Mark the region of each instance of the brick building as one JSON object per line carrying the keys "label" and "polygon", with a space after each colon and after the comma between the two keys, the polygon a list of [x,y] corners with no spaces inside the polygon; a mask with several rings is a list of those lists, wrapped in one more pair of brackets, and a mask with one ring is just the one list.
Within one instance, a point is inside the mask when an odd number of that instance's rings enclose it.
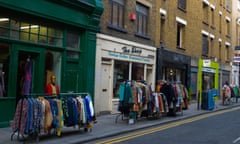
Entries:
{"label": "brick building", "polygon": [[[157,69],[157,79],[169,79],[175,81],[180,81],[188,87],[193,97],[196,98],[197,91],[201,93],[205,90],[212,88],[220,89],[222,83],[227,80],[229,81],[231,70],[230,64],[232,59],[232,38],[231,25],[232,21],[231,0],[223,1],[208,0],[192,1],[181,0],[175,1],[170,1],[162,0],[157,3],[158,14],[156,17],[156,26],[160,28],[156,30],[155,43],[157,48],[163,48],[158,50],[158,64],[156,65]],[[209,62],[209,66],[205,66],[205,62]],[[167,53],[169,57],[164,57]],[[206,88],[202,86],[206,84]]]}
{"label": "brick building", "polygon": [[95,86],[95,95],[96,93],[95,106],[98,113],[107,113],[111,112],[113,113],[117,111],[118,101],[118,91],[120,83],[124,80],[145,80],[152,85],[153,90],[155,86],[155,70],[156,56],[155,37],[156,25],[155,19],[156,9],[155,0],[108,0],[103,2],[104,6],[104,11],[100,21],[101,30],[97,37],[96,65]]}
{"label": "brick building", "polygon": [[158,80],[164,79],[170,82],[181,82],[189,89],[192,99],[196,99],[198,92],[200,97],[211,88],[219,89],[223,82],[230,80],[231,71],[232,51],[232,4],[230,0],[197,0],[193,0],[189,1],[185,0],[175,0],[171,1],[165,0],[109,0],[103,1],[104,9],[100,24],[101,30],[97,37],[96,65],[95,84],[95,106],[98,110],[97,113],[106,112],[112,112],[116,111],[118,99],[116,91],[120,80],[137,80],[141,77],[152,85],[153,90]]}

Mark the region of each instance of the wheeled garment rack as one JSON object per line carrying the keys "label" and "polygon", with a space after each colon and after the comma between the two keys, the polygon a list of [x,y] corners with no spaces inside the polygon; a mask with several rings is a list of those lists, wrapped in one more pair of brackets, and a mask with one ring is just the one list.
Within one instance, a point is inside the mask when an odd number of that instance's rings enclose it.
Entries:
{"label": "wheeled garment rack", "polygon": [[11,136],[11,140],[13,140],[13,136],[17,134],[17,140],[27,140],[27,138],[34,138],[39,142],[39,136],[52,135],[62,136],[62,132],[65,131],[63,127],[84,128],[84,132],[93,130],[92,129],[91,123],[93,119],[94,114],[94,110],[92,101],[89,93],[61,93],[57,96],[50,96],[42,94],[32,94],[23,96],[18,102],[16,110],[13,121],[11,125],[13,132]]}

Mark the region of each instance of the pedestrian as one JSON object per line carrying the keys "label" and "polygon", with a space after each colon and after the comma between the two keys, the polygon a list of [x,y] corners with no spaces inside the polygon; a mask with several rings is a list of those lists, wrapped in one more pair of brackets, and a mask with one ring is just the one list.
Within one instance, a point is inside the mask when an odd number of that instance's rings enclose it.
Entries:
{"label": "pedestrian", "polygon": [[223,89],[223,99],[222,104],[224,105],[225,100],[228,100],[228,102],[231,98],[231,91],[228,81],[226,81],[224,85],[222,91]]}

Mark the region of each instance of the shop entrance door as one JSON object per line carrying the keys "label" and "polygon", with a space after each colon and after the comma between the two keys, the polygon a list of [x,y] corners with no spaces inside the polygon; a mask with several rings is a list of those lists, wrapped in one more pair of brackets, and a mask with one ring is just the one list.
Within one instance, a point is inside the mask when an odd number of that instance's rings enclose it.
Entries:
{"label": "shop entrance door", "polygon": [[12,44],[11,46],[11,50],[9,58],[9,74],[8,81],[8,95],[11,96],[16,96],[16,101],[17,103],[19,99],[24,96],[35,94],[43,94],[44,92],[44,71],[45,53],[44,55],[45,50],[43,48],[17,44]]}
{"label": "shop entrance door", "polygon": [[44,75],[41,67],[40,66],[40,53],[35,52],[19,51],[18,52],[18,60],[17,79],[16,87],[17,91],[16,90],[17,97],[17,101],[23,96],[27,96],[31,95],[35,93],[44,93],[44,88],[42,78],[43,80]]}
{"label": "shop entrance door", "polygon": [[64,84],[63,82],[64,87],[63,91],[70,92],[81,92],[80,89],[81,86],[79,82],[83,80],[80,80],[80,71],[78,70],[79,66],[78,62],[67,62],[66,67],[65,66],[66,70],[64,80]]}
{"label": "shop entrance door", "polygon": [[102,110],[99,110],[103,112],[106,111],[104,112],[110,111],[112,110],[111,105],[112,107],[112,99],[110,85],[111,80],[110,73],[110,69],[111,65],[106,63],[102,63],[101,76],[101,84],[100,89],[101,87],[100,91],[101,89],[100,96],[101,97],[100,100],[101,107],[100,109]]}

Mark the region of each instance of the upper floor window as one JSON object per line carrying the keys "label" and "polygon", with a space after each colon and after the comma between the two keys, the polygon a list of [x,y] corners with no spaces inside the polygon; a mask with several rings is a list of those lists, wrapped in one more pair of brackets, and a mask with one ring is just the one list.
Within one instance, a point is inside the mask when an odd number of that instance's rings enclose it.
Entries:
{"label": "upper floor window", "polygon": [[226,9],[230,11],[231,11],[231,1],[230,0],[226,0]]}
{"label": "upper floor window", "polygon": [[225,45],[225,61],[228,61],[226,62],[230,61],[230,46],[229,45]]}
{"label": "upper floor window", "polygon": [[176,17],[177,27],[177,31],[176,36],[177,34],[176,44],[177,48],[182,48],[183,50],[184,46],[184,42],[185,28],[186,24],[187,26],[187,21],[184,21],[186,20],[179,18],[181,17]]}
{"label": "upper floor window", "polygon": [[125,0],[112,0],[110,1],[111,7],[111,15],[110,22],[111,26],[114,26],[112,27],[123,29],[124,27],[124,8]]}
{"label": "upper floor window", "polygon": [[207,24],[208,24],[208,18],[209,14],[207,13],[209,13],[208,8],[208,4],[207,4],[203,2],[203,22]]}
{"label": "upper floor window", "polygon": [[238,0],[238,9],[240,12],[240,0]]}
{"label": "upper floor window", "polygon": [[222,59],[222,45],[220,41],[218,44],[219,49],[218,47],[218,53],[219,55],[218,56],[220,62]]}
{"label": "upper floor window", "polygon": [[219,14],[219,33],[223,32],[222,31],[222,14]]}
{"label": "upper floor window", "polygon": [[181,10],[186,10],[186,0],[178,0],[178,8],[183,9]]}
{"label": "upper floor window", "polygon": [[231,35],[231,26],[230,21],[231,21],[229,17],[226,17],[226,35],[229,36]]}
{"label": "upper floor window", "polygon": [[214,24],[215,20],[214,21],[215,17],[214,18],[215,9],[213,8],[211,8],[211,26],[214,27],[215,23]]}
{"label": "upper floor window", "polygon": [[148,22],[149,12],[149,8],[143,5],[142,4],[136,3],[136,18],[137,16],[136,23],[137,21],[136,33],[141,36],[147,36],[148,30]]}
{"label": "upper floor window", "polygon": [[183,36],[184,28],[185,26],[183,24],[179,23],[177,23],[177,47],[179,48],[183,48]]}
{"label": "upper floor window", "polygon": [[202,37],[202,55],[204,56],[208,56],[209,50],[209,45],[208,36],[203,34]]}

